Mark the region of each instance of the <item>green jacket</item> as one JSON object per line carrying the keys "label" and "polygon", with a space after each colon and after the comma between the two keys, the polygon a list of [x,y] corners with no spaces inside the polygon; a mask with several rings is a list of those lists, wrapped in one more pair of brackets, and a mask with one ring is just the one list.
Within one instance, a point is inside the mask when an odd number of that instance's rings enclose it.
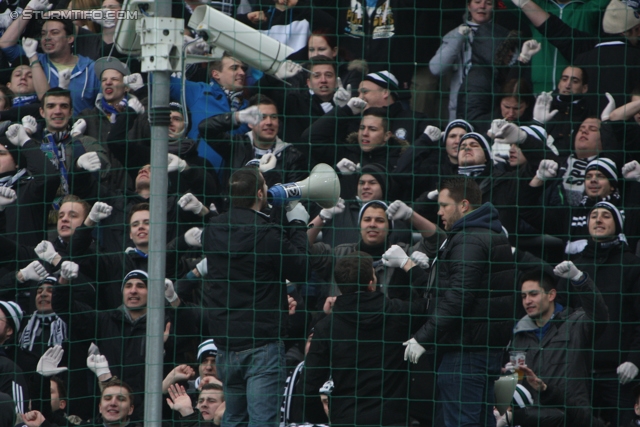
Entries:
{"label": "green jacket", "polygon": [[[565,23],[573,28],[594,34],[600,33],[602,15],[610,0],[571,0],[561,6],[558,1],[550,0],[536,0],[537,4],[547,12],[557,16]],[[541,42],[542,50],[533,57],[531,62],[532,78],[535,93],[556,89],[562,72],[569,64],[569,60],[565,59],[534,27],[529,25],[533,34],[533,38]],[[510,1],[504,1],[508,8],[517,9]]]}

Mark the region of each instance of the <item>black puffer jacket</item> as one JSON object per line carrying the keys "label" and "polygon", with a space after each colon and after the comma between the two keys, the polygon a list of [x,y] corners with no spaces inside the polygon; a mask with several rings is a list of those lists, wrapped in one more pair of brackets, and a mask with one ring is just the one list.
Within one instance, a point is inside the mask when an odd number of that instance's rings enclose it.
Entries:
{"label": "black puffer jacket", "polygon": [[225,350],[240,351],[261,346],[278,340],[285,336],[288,312],[286,281],[306,282],[308,245],[305,225],[292,225],[285,230],[276,224],[271,223],[268,216],[250,209],[233,208],[228,212],[214,218],[205,228],[202,235],[202,244],[208,265],[208,273],[204,281],[203,304],[209,311],[209,331],[216,339],[216,346]]}
{"label": "black puffer jacket", "polygon": [[640,258],[634,255],[626,244],[622,243],[599,244],[590,239],[585,250],[572,259],[578,268],[591,277],[598,288],[608,308],[609,318],[603,333],[596,341],[594,346],[596,350],[593,355],[593,364],[595,370],[614,370],[622,363],[629,361],[640,367],[640,297]]}
{"label": "black puffer jacket", "polygon": [[454,224],[446,242],[440,250],[435,264],[432,268],[432,280],[436,279],[431,292],[431,299],[435,298],[435,303],[430,303],[430,320],[415,334],[415,339],[421,344],[449,344],[444,351],[459,351],[458,344],[471,348],[477,346],[484,351],[488,346],[494,349],[504,348],[510,340],[513,326],[515,285],[515,264],[508,239],[503,233],[497,210],[490,203],[486,203],[479,208],[469,213]]}

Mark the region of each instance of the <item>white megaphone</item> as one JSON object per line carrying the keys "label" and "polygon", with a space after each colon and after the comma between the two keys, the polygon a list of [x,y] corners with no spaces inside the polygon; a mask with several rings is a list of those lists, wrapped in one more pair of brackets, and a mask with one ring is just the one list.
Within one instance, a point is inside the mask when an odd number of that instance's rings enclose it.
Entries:
{"label": "white megaphone", "polygon": [[313,168],[308,178],[298,182],[275,185],[268,190],[269,202],[274,206],[281,206],[287,203],[299,200],[303,198],[312,200],[323,208],[328,209],[334,207],[337,203],[340,196],[341,189],[339,180],[337,175],[332,167],[324,163],[320,163]]}
{"label": "white megaphone", "polygon": [[502,416],[511,405],[516,387],[518,383],[518,374],[512,374],[510,375],[501,376],[494,384],[495,400],[495,407]]}

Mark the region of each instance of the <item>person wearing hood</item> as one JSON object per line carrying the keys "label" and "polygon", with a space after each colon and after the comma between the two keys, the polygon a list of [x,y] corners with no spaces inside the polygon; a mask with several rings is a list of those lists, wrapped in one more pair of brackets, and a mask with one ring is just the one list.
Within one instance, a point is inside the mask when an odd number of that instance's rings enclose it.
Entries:
{"label": "person wearing hood", "polygon": [[427,126],[424,131],[411,147],[404,151],[397,163],[394,180],[398,189],[397,196],[402,200],[414,200],[427,189],[438,189],[440,177],[458,175],[458,148],[461,138],[466,134],[474,131],[474,127],[465,120],[456,119],[449,122],[443,132],[435,126]]}
{"label": "person wearing hood", "polygon": [[[312,247],[312,253],[314,257],[315,268],[318,272],[322,272],[327,284],[330,280],[331,266],[334,260],[357,251],[367,252],[376,261],[374,265],[380,289],[388,298],[397,298],[408,300],[411,296],[411,282],[419,283],[427,278],[423,270],[429,269],[429,261],[425,254],[426,244],[422,241],[413,245],[403,242],[392,243],[391,235],[395,227],[395,222],[393,218],[400,217],[405,221],[410,221],[426,236],[430,236],[435,229],[435,225],[418,214],[413,212],[408,206],[401,201],[396,201],[390,205],[378,200],[372,200],[362,205],[358,215],[358,227],[359,235],[358,240],[332,247],[325,243],[314,243]],[[410,259],[421,268],[414,269],[386,262],[389,257],[400,257],[404,260]]]}
{"label": "person wearing hood", "polygon": [[439,215],[447,236],[443,244],[442,229],[432,234],[441,240],[434,245],[438,249],[436,262],[432,266],[428,291],[431,301],[428,320],[406,345],[405,358],[415,364],[426,351],[425,346],[436,346],[436,357],[442,357],[436,376],[445,427],[493,424],[494,381],[500,373],[503,350],[510,340],[513,325],[515,264],[510,243],[502,228],[498,213],[491,203],[482,204],[482,194],[477,182],[468,178],[456,178],[443,182],[438,195]]}
{"label": "person wearing hood", "polygon": [[[303,154],[295,148],[292,144],[282,141],[278,136],[280,124],[277,107],[271,99],[258,94],[251,98],[250,105],[247,109],[218,115],[209,118],[199,123],[199,133],[206,139],[209,146],[222,156],[225,161],[230,174],[250,163],[257,163],[266,180],[268,188],[277,183],[298,182],[307,176],[307,162]],[[243,124],[247,124],[251,130],[245,134],[232,136],[231,131]]]}
{"label": "person wearing hood", "polygon": [[[356,251],[337,260],[333,274],[340,293],[332,307],[332,314],[319,321],[315,326],[310,348],[305,360],[304,377],[305,396],[320,398],[319,390],[328,378],[332,378],[335,386],[332,392],[329,418],[332,424],[361,426],[380,425],[405,425],[408,412],[408,373],[402,358],[401,343],[410,337],[412,319],[426,312],[426,299],[417,298],[409,302],[390,299],[378,291],[373,259],[367,252]],[[307,419],[322,421],[322,414],[310,414],[311,405],[307,405]],[[403,267],[408,270],[416,265],[409,259]]]}
{"label": "person wearing hood", "polygon": [[286,375],[283,338],[287,335],[288,302],[286,281],[305,283],[308,278],[308,241],[306,232],[309,215],[301,202],[289,207],[284,227],[274,223],[270,217],[262,212],[267,206],[267,187],[264,175],[255,166],[245,166],[234,171],[229,182],[231,207],[229,211],[209,221],[202,234],[202,244],[208,267],[203,286],[203,306],[207,308],[209,320],[209,335],[215,337],[218,351],[216,362],[219,378],[223,382],[226,407],[223,424],[277,425]]}
{"label": "person wearing hood", "polygon": [[507,37],[508,33],[507,29],[493,22],[493,0],[468,0],[466,18],[465,22],[445,35],[442,44],[429,63],[429,69],[436,77],[452,73],[449,91],[449,120],[454,120],[459,117],[457,114],[458,94],[463,88],[468,73],[471,67],[493,67],[494,59],[497,49]]}
{"label": "person wearing hood", "polygon": [[[114,376],[128,382],[136,394],[134,399],[137,407],[131,419],[140,420],[143,413],[141,396],[145,389],[145,346],[147,331],[147,316],[148,274],[141,270],[132,270],[125,275],[121,282],[121,305],[116,309],[97,311],[77,300],[74,295],[75,289],[72,282],[78,276],[79,266],[72,262],[63,262],[62,274],[66,279],[53,289],[52,308],[69,327],[69,337],[71,341],[95,342],[100,351],[99,355],[91,354],[86,364],[101,381],[107,383]],[[190,320],[183,317],[188,313],[181,313],[181,321],[177,323],[178,329],[174,331],[177,337],[194,331],[180,331],[182,325],[186,328]],[[168,364],[174,353],[174,339],[167,339],[164,346]],[[170,316],[172,314],[169,308],[165,315],[165,337],[169,334],[172,323]]]}
{"label": "person wearing hood", "polygon": [[593,407],[600,408],[600,416],[612,426],[625,426],[633,419],[633,389],[640,365],[640,332],[635,327],[640,321],[640,259],[632,253],[623,234],[625,221],[623,213],[612,202],[600,201],[591,207],[587,220],[589,235],[588,243],[583,251],[571,257],[576,267],[589,276],[597,286],[608,308],[609,321],[604,324],[605,331],[593,342]]}
{"label": "person wearing hood", "polygon": [[[91,59],[81,55],[73,55],[71,47],[75,40],[73,21],[64,19],[47,19],[41,30],[41,45],[44,53],[38,53],[36,59],[31,62],[30,67],[42,67],[51,88],[60,87],[68,87],[73,101],[73,112],[75,116],[85,109],[92,107],[99,92],[100,82],[93,68],[94,63]],[[18,46],[18,41],[32,18],[36,16],[34,12],[23,19],[15,19],[0,39],[0,47],[9,60],[13,60],[26,53],[29,58],[35,50],[36,46],[24,44]],[[47,2],[30,1],[26,9],[47,8]]]}

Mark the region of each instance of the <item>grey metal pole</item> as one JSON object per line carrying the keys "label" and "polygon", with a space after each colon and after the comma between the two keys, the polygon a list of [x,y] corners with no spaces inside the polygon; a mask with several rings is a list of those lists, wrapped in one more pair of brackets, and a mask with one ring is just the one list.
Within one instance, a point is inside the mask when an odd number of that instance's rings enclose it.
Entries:
{"label": "grey metal pole", "polygon": [[[151,100],[149,115],[151,123],[151,168],[150,225],[148,270],[149,275],[145,374],[146,378],[144,404],[144,423],[146,427],[160,427],[162,415],[162,391],[164,348],[164,309],[165,305],[164,290],[166,255],[166,236],[168,176],[167,171],[168,154],[169,96],[170,71],[152,71]],[[156,17],[171,17],[171,0],[155,0]]]}

